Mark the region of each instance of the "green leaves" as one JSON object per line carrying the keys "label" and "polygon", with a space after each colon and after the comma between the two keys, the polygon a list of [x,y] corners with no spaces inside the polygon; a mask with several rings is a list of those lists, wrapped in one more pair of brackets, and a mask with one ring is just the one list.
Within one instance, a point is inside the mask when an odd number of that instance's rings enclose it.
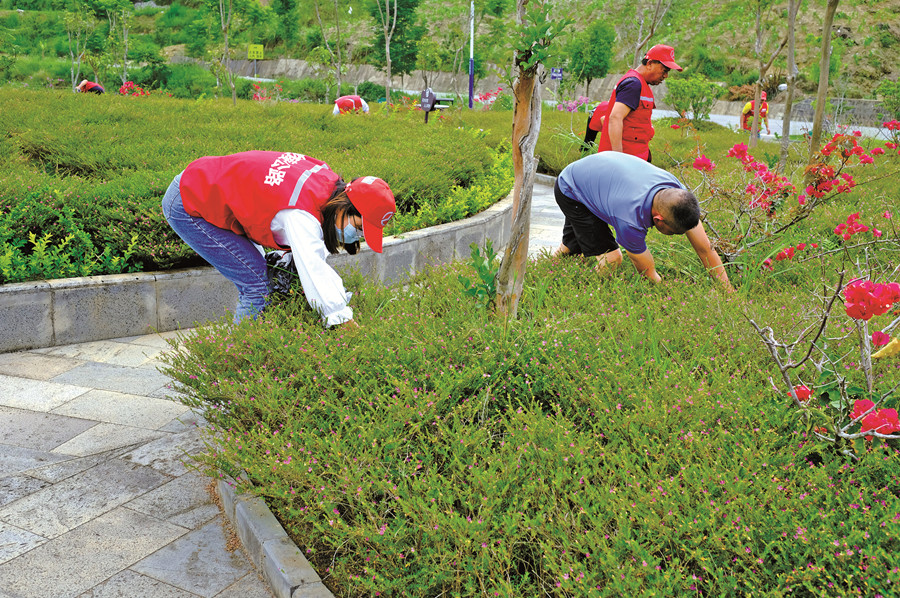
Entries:
{"label": "green leaves", "polygon": [[572,21],[568,18],[558,19],[551,19],[550,12],[552,6],[547,2],[528,4],[525,14],[524,22],[517,24],[514,40],[515,57],[514,62],[521,72],[533,75],[537,70],[538,66],[546,61],[552,56],[551,49],[552,43]]}
{"label": "green leaves", "polygon": [[692,77],[673,77],[666,81],[668,91],[665,100],[679,113],[686,117],[689,112],[692,120],[700,121],[707,120],[711,109],[717,98],[722,94],[723,90],[717,83],[708,80],[704,75],[696,75]]}
{"label": "green leaves", "polygon": [[496,253],[493,249],[491,239],[487,239],[483,256],[476,243],[471,243],[471,267],[475,270],[477,277],[474,281],[462,275],[458,275],[458,279],[463,288],[464,294],[474,298],[486,309],[493,307],[496,296],[496,277],[500,264]]}

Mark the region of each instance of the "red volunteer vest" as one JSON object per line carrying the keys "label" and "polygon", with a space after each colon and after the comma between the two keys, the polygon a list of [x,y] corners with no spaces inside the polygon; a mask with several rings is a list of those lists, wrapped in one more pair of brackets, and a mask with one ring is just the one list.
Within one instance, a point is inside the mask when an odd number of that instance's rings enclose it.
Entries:
{"label": "red volunteer vest", "polygon": [[[627,78],[635,77],[641,82],[641,92],[640,101],[637,108],[631,111],[623,120],[622,145],[623,152],[639,157],[645,160],[650,157],[649,144],[655,133],[651,119],[655,101],[650,87],[639,73],[632,68],[617,82],[616,87]],[[598,147],[598,152],[612,150],[608,131],[609,119],[607,118],[604,123]],[[608,103],[610,113],[615,103],[616,93],[615,88]]]}
{"label": "red volunteer vest", "polygon": [[349,96],[343,96],[337,99],[335,102],[342,114],[354,110],[358,110],[362,108],[362,100],[360,96],[356,95],[351,95]]}
{"label": "red volunteer vest", "polygon": [[[768,104],[766,101],[763,101],[761,107],[760,112],[760,116],[763,117],[767,116]],[[755,100],[751,100],[751,110],[750,114],[755,116]]]}
{"label": "red volunteer vest", "polygon": [[103,90],[103,87],[99,84],[92,82],[88,82],[85,86],[85,91],[91,91],[95,89]]}
{"label": "red volunteer vest", "polygon": [[272,219],[282,209],[296,208],[310,213],[322,224],[322,208],[332,193],[335,183],[341,178],[323,162],[301,154],[264,151],[250,151],[221,157],[205,157],[194,161],[185,169],[180,182],[180,190],[185,211],[192,216],[200,217],[214,225],[235,232],[269,248],[278,248],[270,229]]}

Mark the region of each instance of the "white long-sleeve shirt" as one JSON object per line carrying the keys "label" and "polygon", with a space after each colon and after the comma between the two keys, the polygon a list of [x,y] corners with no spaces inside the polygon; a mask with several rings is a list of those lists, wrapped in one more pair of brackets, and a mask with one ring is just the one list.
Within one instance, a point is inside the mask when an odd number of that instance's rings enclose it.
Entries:
{"label": "white long-sleeve shirt", "polygon": [[353,294],[346,291],[341,278],[337,273],[326,261],[328,253],[324,240],[323,228],[313,215],[301,209],[286,209],[278,212],[272,220],[270,227],[276,242],[283,246],[291,246],[295,265],[306,297],[310,305],[322,315],[325,325],[330,327],[353,319],[353,311],[348,303]]}

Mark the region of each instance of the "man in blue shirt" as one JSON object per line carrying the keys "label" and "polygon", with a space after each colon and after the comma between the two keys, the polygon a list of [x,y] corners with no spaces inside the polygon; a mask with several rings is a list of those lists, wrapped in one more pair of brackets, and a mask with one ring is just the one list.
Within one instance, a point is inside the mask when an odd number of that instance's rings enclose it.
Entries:
{"label": "man in blue shirt", "polygon": [[701,222],[699,205],[695,196],[673,175],[637,157],[618,152],[601,152],[581,159],[568,165],[558,176],[554,190],[557,203],[565,216],[562,243],[553,255],[583,255],[597,257],[597,271],[604,275],[624,261],[619,246],[624,247],[638,272],[653,282],[661,282],[645,240],[648,231],[652,226],[664,235],[685,234],[706,269],[729,291],[733,290],[720,258],[712,246]]}

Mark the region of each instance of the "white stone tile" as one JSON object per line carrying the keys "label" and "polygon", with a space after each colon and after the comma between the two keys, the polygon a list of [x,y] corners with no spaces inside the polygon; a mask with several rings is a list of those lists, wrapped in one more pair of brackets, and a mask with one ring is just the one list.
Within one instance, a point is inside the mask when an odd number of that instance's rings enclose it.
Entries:
{"label": "white stone tile", "polygon": [[136,466],[120,460],[112,460],[98,465],[82,473],[28,495],[0,508],[0,521],[10,524],[47,538],[55,538],[129,501],[166,483],[170,478],[150,468]]}
{"label": "white stone tile", "polygon": [[47,539],[28,531],[12,525],[6,524],[0,521],[0,564],[4,563],[46,542]]}
{"label": "white stone tile", "polygon": [[66,416],[155,430],[169,423],[173,419],[185,413],[189,408],[174,401],[103,390],[92,390],[55,409],[52,413]]}
{"label": "white stone tile", "polygon": [[10,407],[35,411],[49,412],[72,399],[90,390],[86,387],[46,381],[41,381],[15,377],[0,375],[0,405]]}
{"label": "white stone tile", "polygon": [[59,446],[51,452],[65,455],[86,456],[102,452],[148,442],[168,435],[167,433],[128,426],[108,423],[100,423],[92,428]]}
{"label": "white stone tile", "polygon": [[137,367],[156,357],[162,352],[162,348],[118,342],[111,340],[103,340],[49,348],[43,351],[46,355],[53,356],[133,367]]}
{"label": "white stone tile", "polygon": [[120,508],[112,511],[32,550],[17,558],[0,565],[0,596],[13,596],[17,598],[74,598],[136,562],[155,552],[185,533],[184,529],[127,509]]}

